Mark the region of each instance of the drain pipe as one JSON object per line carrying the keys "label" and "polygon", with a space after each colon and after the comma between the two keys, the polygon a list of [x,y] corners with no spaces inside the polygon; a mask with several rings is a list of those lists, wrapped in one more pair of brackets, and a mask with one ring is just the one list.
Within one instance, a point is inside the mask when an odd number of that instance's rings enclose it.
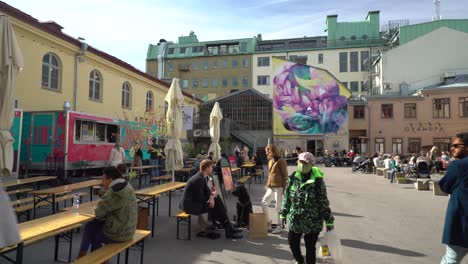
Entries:
{"label": "drain pipe", "polygon": [[78,68],[79,62],[84,62],[84,56],[85,52],[88,48],[88,46],[85,42],[84,43],[85,39],[80,37],[78,39],[81,43],[81,45],[80,52],[76,54],[75,59],[74,87],[73,96],[73,106],[72,110],[77,111],[78,97]]}

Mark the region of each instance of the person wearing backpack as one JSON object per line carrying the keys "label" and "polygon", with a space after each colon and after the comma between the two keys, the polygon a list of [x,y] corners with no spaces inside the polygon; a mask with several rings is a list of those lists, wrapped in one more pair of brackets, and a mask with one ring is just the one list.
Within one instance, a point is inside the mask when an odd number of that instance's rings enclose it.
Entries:
{"label": "person wearing backpack", "polygon": [[452,264],[461,263],[462,259],[467,255],[468,251],[468,133],[461,133],[456,135],[452,143],[451,148],[452,155],[456,160],[452,161],[446,171],[445,176],[439,181],[440,189],[451,196],[448,203],[442,239],[442,243],[446,245],[446,253],[441,260],[441,264]]}
{"label": "person wearing backpack", "polygon": [[[315,159],[312,153],[307,152],[299,153],[297,170],[289,177],[282,205],[282,209],[280,214],[283,224],[287,221],[289,225],[288,241],[294,258],[298,264],[316,264],[316,250],[315,246],[319,235],[323,228],[323,222],[326,222],[327,231],[333,230],[334,226],[334,219],[331,213],[327,196],[326,187],[323,178],[323,172],[318,168],[313,166]],[[303,258],[300,247],[300,241],[303,234],[304,236],[306,251],[306,258]]]}

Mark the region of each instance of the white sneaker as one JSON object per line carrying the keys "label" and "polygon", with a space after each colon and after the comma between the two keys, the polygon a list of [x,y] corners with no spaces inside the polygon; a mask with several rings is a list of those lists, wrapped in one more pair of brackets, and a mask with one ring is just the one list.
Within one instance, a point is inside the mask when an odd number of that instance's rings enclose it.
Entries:
{"label": "white sneaker", "polygon": [[279,225],[277,226],[276,227],[272,232],[272,234],[278,234],[282,232],[282,229]]}

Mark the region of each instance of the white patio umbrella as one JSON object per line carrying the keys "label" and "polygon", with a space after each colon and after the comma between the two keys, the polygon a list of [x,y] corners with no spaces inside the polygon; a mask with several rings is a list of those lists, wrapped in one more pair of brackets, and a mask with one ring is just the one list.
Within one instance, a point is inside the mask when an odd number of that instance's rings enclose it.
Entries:
{"label": "white patio umbrella", "polygon": [[211,112],[210,117],[210,131],[211,143],[209,148],[209,152],[213,152],[213,161],[216,162],[220,159],[221,152],[221,148],[219,144],[220,130],[220,124],[223,117],[222,114],[220,107],[218,102],[216,102]]}
{"label": "white patio umbrella", "polygon": [[172,181],[174,181],[175,170],[183,168],[183,155],[181,143],[179,139],[182,129],[183,122],[182,115],[182,106],[184,99],[183,95],[181,91],[179,83],[179,79],[174,78],[167,94],[165,100],[168,104],[168,109],[166,115],[167,130],[169,138],[165,147],[166,159],[166,170],[172,170]]}
{"label": "white patio umbrella", "polygon": [[0,98],[0,170],[3,170],[5,176],[11,175],[13,164],[13,146],[14,140],[11,135],[10,130],[13,122],[14,116],[15,86],[16,76],[23,66],[23,58],[12,27],[6,15],[0,15]]}
{"label": "white patio umbrella", "polygon": [[[10,134],[10,130],[14,117],[15,82],[17,73],[23,68],[23,58],[16,39],[15,34],[7,16],[0,14],[0,176],[10,176],[12,171],[13,163],[13,146],[14,140]],[[0,227],[0,249],[18,243],[20,239],[17,224],[17,220],[10,204],[10,198],[0,186],[0,216]]]}

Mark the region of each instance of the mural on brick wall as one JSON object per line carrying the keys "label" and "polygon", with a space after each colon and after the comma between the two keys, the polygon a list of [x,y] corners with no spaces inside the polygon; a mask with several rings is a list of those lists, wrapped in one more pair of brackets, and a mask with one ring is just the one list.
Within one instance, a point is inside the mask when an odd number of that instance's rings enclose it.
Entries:
{"label": "mural on brick wall", "polygon": [[273,80],[273,106],[274,134],[278,135],[299,134],[320,134],[337,133],[340,129],[348,120],[347,101],[351,94],[349,90],[330,73],[323,69],[291,62],[276,58],[273,58],[272,62],[275,74]]}

